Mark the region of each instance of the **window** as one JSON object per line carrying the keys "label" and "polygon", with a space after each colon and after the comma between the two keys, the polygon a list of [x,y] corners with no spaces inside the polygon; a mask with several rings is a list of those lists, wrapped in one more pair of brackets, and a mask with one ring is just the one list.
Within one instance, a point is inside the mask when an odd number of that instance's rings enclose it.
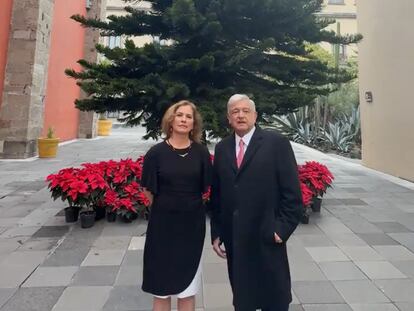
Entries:
{"label": "window", "polygon": [[345,1],[343,0],[328,0],[328,4],[342,5],[346,4],[344,3]]}
{"label": "window", "polygon": [[121,47],[121,36],[109,36],[108,38],[108,42],[107,46],[110,48]]}

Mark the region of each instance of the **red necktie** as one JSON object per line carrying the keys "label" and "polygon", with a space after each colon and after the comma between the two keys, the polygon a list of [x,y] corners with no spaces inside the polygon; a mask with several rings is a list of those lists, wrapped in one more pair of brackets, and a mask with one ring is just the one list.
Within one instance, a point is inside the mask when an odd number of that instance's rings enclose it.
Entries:
{"label": "red necktie", "polygon": [[237,167],[240,168],[244,155],[244,143],[242,139],[240,139],[239,144],[239,151],[237,155]]}

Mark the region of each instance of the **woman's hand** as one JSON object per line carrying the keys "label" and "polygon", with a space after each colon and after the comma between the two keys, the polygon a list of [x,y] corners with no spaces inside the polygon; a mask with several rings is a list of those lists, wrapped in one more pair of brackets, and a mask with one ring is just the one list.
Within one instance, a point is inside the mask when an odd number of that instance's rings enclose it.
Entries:
{"label": "woman's hand", "polygon": [[220,238],[218,238],[214,240],[213,244],[213,248],[214,250],[218,256],[224,259],[226,259],[226,253],[225,249],[221,247],[221,243]]}
{"label": "woman's hand", "polygon": [[143,188],[143,192],[149,201],[150,202],[150,206],[152,205],[153,201],[153,194],[145,188]]}

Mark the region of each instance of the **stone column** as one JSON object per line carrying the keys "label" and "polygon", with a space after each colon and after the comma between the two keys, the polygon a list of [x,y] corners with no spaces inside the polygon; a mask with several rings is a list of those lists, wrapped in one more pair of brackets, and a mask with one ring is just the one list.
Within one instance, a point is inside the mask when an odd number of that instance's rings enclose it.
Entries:
{"label": "stone column", "polygon": [[26,158],[36,155],[37,149],[36,140],[39,136],[43,125],[43,117],[44,101],[48,71],[48,63],[54,0],[14,0],[13,3],[9,44],[5,74],[5,80],[0,111],[0,158]]}
{"label": "stone column", "polygon": [[[97,114],[93,112],[82,112],[81,110],[79,118],[79,129],[78,136],[81,138],[94,138],[97,134]],[[94,30],[90,28],[86,28],[85,39],[85,48],[84,59],[90,62],[95,62],[99,60],[99,56],[95,48],[95,46],[101,39],[100,35],[98,30]],[[91,0],[91,6],[87,12],[87,18],[95,18],[105,20],[106,18],[106,0]],[[81,94],[81,98],[86,98],[86,95],[83,91]]]}

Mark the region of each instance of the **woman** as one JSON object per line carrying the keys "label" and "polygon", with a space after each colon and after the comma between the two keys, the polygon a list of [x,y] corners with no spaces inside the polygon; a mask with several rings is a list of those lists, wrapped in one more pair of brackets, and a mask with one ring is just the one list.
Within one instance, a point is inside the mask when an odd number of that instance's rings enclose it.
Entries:
{"label": "woman", "polygon": [[210,184],[211,164],[208,149],[200,143],[202,127],[201,117],[194,104],[188,101],[181,101],[169,107],[164,116],[162,122],[162,131],[166,137],[164,141],[152,147],[145,155],[142,179],[141,183],[152,204],[144,251],[143,290],[154,295],[153,310],[158,311],[171,310],[171,295],[177,295],[177,309],[181,311],[195,310],[195,295],[200,285],[200,262],[205,234],[205,212],[202,200],[202,193],[206,192]]}

